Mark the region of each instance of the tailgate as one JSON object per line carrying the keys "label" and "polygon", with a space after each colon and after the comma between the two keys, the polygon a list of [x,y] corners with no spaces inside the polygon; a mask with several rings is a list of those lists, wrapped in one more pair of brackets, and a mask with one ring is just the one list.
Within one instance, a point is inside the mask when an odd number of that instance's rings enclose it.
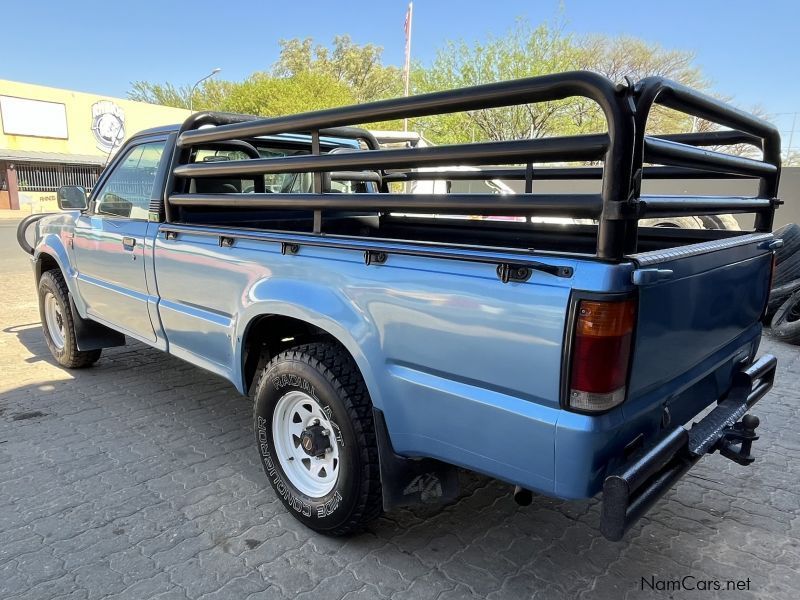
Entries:
{"label": "tailgate", "polygon": [[639,308],[628,397],[630,409],[645,409],[654,402],[666,400],[675,423],[684,423],[729,390],[734,365],[746,358],[753,360],[761,332],[760,320],[768,298],[772,256],[772,234],[758,233],[631,256],[637,267],[634,278],[639,288]]}

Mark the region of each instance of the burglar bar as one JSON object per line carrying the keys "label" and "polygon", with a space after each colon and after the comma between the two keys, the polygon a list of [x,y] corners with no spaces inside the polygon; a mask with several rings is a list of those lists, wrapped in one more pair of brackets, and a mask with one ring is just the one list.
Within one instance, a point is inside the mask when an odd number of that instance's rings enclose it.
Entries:
{"label": "burglar bar", "polygon": [[601,159],[609,146],[609,140],[606,134],[511,141],[461,144],[434,147],[380,150],[329,154],[296,155],[283,157],[187,164],[176,167],[173,173],[179,177],[231,177],[257,174],[317,172],[334,170],[367,169],[378,169],[384,167],[405,167],[409,168],[451,165],[455,163],[464,165],[475,164],[513,162],[535,159],[540,162],[571,160],[577,161]]}
{"label": "burglar bar", "polygon": [[748,158],[726,154],[657,138],[646,137],[644,141],[644,160],[648,162],[683,167],[696,168],[728,174],[756,177],[766,177],[777,174],[778,169],[776,165]]}
{"label": "burglar bar", "polygon": [[668,217],[690,215],[714,215],[724,213],[749,213],[771,208],[773,201],[768,199],[738,196],[706,196],[698,197],[643,195],[639,203],[639,218]]}
{"label": "burglar bar", "polygon": [[588,97],[598,103],[605,114],[611,130],[615,129],[617,120],[623,116],[616,85],[599,74],[583,71],[570,72],[482,85],[466,88],[379,101],[299,114],[224,125],[215,128],[186,130],[179,135],[178,146],[183,147],[227,139],[237,139],[285,133],[308,133],[314,130],[355,124],[434,115],[563,99],[572,96]]}
{"label": "burglar bar", "polygon": [[169,200],[175,206],[282,209],[293,210],[321,210],[328,209],[362,211],[431,212],[446,214],[518,215],[532,212],[557,215],[569,214],[582,218],[598,218],[603,208],[601,194],[529,194],[509,195],[481,194],[449,194],[445,202],[439,194],[399,194],[385,193],[339,194],[270,193],[262,194],[212,194],[193,193],[172,195]]}
{"label": "burglar bar", "polygon": [[[450,181],[466,181],[503,179],[508,180],[526,180],[526,168],[475,168],[474,170],[442,171],[390,171],[381,178],[385,182],[397,182],[435,180]],[[643,167],[643,179],[741,179],[747,176],[681,167],[647,167]],[[600,167],[540,167],[533,167],[533,181],[554,180],[597,180],[602,178],[604,170]]]}
{"label": "burglar bar", "polygon": [[[591,214],[598,218],[597,257],[616,260],[636,249],[638,219],[646,215],[757,212],[757,229],[767,231],[771,228],[780,169],[779,133],[772,125],[677,83],[660,78],[646,78],[634,86],[613,84],[610,80],[590,72],[570,72],[266,119],[208,112],[188,118],[177,135],[178,150],[174,155],[164,199],[167,222],[172,218],[170,206],[251,206],[315,211],[315,232],[321,233],[321,211],[326,209],[389,210],[422,210],[437,213],[505,214],[505,210],[557,214],[577,218]],[[601,134],[391,150],[378,149],[376,139],[355,124],[558,100],[578,95],[595,101],[604,113],[609,132]],[[420,179],[524,178],[529,193],[532,180],[564,177],[602,180],[601,196],[568,194],[523,194],[512,197],[492,195],[419,195],[365,194],[328,196],[325,182],[341,172],[354,177],[350,181],[374,181],[384,193],[388,182]],[[312,135],[312,154],[222,162],[191,163],[192,147],[286,133]],[[189,178],[253,176],[258,174],[314,172],[314,194],[186,194]],[[757,198],[727,197],[687,199],[657,196],[640,197],[642,177],[679,177],[701,178],[740,177],[760,179]],[[645,136],[646,121],[655,103],[732,128],[728,131],[657,136]],[[324,135],[357,139],[371,150],[322,154],[319,137]],[[763,149],[764,160],[756,160],[701,148],[746,143]],[[603,160],[603,169],[563,167],[539,169],[532,163],[594,161]],[[469,164],[484,168],[477,171],[386,172],[385,169],[411,169]],[[362,172],[376,170],[375,176]],[[198,128],[207,123],[216,127]],[[647,162],[662,166],[646,167]]]}
{"label": "burglar bar", "polygon": [[[717,99],[698,92],[679,83],[660,77],[648,77],[637,83],[633,91],[636,104],[635,123],[634,164],[640,164],[647,151],[645,141],[645,127],[654,103],[698,117],[755,137],[761,140],[760,146],[763,150],[763,163],[775,167],[773,171],[761,174],[758,197],[772,199],[777,197],[781,161],[780,144],[780,135],[777,129],[769,122],[735,108]],[[770,209],[758,212],[756,217],[755,228],[759,231],[771,231],[774,218],[774,202]],[[736,162],[740,157],[723,154],[723,160]],[[633,181],[634,192],[639,192],[638,182]],[[685,154],[678,159],[689,159],[693,158]],[[635,237],[632,242],[628,239],[627,245],[635,244]],[[711,160],[719,165],[719,157]]]}

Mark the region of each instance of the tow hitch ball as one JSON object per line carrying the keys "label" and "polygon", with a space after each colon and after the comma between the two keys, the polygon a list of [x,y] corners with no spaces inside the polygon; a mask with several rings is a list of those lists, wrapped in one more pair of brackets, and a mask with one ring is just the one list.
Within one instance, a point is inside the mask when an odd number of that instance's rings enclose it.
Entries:
{"label": "tow hitch ball", "polygon": [[741,421],[723,430],[723,434],[714,447],[722,455],[732,460],[741,465],[749,465],[756,459],[751,454],[752,442],[758,439],[755,431],[760,422],[757,416],[747,414],[743,417]]}

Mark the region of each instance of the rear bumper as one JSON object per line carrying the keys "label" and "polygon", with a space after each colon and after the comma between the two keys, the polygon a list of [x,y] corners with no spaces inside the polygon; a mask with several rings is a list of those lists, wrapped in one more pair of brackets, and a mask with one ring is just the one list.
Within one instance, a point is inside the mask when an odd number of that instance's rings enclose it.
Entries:
{"label": "rear bumper", "polygon": [[759,422],[751,417],[742,424],[738,421],[772,388],[777,361],[773,355],[765,355],[747,367],[735,372],[733,386],[725,399],[719,401],[716,407],[701,420],[688,429],[677,427],[666,432],[657,441],[639,450],[604,480],[601,531],[606,538],[613,541],[620,540],[630,526],[649,510],[658,499],[704,455],[719,450],[721,454],[742,464],[749,464],[753,460],[749,455],[750,445],[756,438],[753,431]]}

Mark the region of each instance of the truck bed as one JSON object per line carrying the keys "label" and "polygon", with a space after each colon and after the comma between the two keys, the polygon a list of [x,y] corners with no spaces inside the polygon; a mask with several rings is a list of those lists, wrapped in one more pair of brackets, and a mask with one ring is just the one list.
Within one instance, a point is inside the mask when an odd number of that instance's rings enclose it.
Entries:
{"label": "truck bed", "polygon": [[[432,216],[407,216],[373,213],[334,213],[325,215],[322,222],[327,235],[350,236],[364,238],[455,244],[498,248],[529,249],[545,252],[579,254],[594,257],[598,230],[597,224],[565,223],[561,224],[472,219],[467,216],[456,218],[436,218]],[[198,210],[186,213],[184,217],[186,224],[240,228],[267,231],[303,232],[312,233],[314,220],[312,211],[298,211],[289,214],[285,211],[272,211],[239,209],[234,211],[208,211]],[[746,232],[717,229],[686,229],[659,227],[639,227],[639,246],[640,251],[650,251],[732,237]]]}

